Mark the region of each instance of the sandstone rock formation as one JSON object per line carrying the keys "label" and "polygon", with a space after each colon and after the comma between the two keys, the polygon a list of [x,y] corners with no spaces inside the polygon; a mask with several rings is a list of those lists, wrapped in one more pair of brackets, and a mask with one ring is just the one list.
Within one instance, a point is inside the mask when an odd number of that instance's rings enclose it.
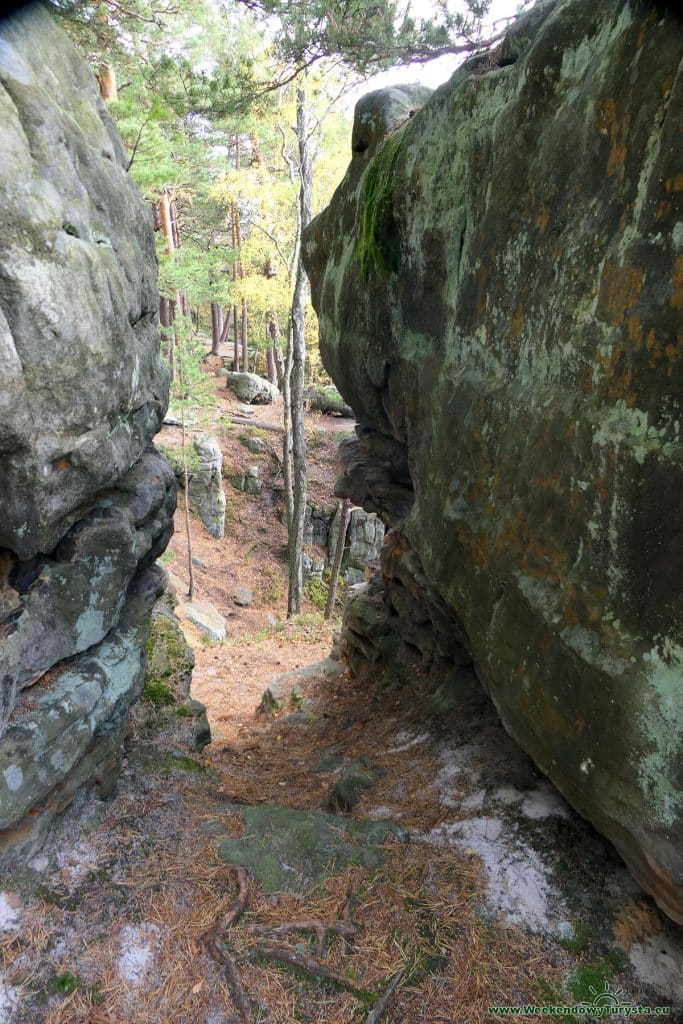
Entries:
{"label": "sandstone rock formation", "polygon": [[636,877],[674,920],[683,921],[683,665],[682,402],[683,229],[681,149],[683,25],[662,6],[605,0],[549,0],[516,23],[499,51],[469,61],[428,100],[407,88],[366,98],[358,111],[349,170],[328,208],[307,230],[304,246],[320,327],[323,362],[358,418],[357,440],[347,444],[338,492],[380,514],[387,525],[382,577],[352,595],[345,626],[354,664],[395,657],[399,632],[422,664],[444,670],[470,658],[511,733],[575,807],[615,844]]}
{"label": "sandstone rock formation", "polygon": [[[376,515],[357,507],[351,510],[346,535],[340,574],[347,584],[355,584],[364,580],[368,566],[379,559],[384,533],[384,525]],[[304,524],[304,541],[303,568],[305,578],[322,578],[325,569],[334,564],[339,531],[341,504],[329,510],[308,504]]]}
{"label": "sandstone rock formation", "polygon": [[219,370],[219,376],[226,377],[226,385],[231,388],[242,402],[249,404],[269,404],[277,400],[279,393],[278,388],[268,380],[253,373],[245,372],[235,372],[225,369]]}
{"label": "sandstone rock formation", "polygon": [[[203,435],[193,439],[193,450],[188,451],[188,492],[190,509],[201,519],[212,538],[220,539],[224,536],[226,501],[222,480],[222,453],[217,440],[211,436]],[[179,488],[184,488],[184,468],[182,459],[179,452],[166,452],[173,466]]]}
{"label": "sandstone rock formation", "polygon": [[173,470],[150,445],[167,405],[167,374],[159,357],[155,249],[150,213],[126,171],[128,159],[91,73],[63,33],[43,10],[37,7],[0,26],[0,106],[2,113],[0,176],[0,532],[0,857],[37,848],[51,820],[84,782],[95,776],[106,790],[112,782],[130,707],[142,690],[150,607],[164,585],[154,562],[169,540],[175,503]]}

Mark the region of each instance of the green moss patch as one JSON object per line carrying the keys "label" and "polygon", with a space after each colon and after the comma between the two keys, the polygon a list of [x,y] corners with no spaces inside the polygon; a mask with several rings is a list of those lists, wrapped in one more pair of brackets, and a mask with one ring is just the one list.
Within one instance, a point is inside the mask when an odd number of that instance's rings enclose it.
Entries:
{"label": "green moss patch", "polygon": [[361,822],[319,812],[307,812],[276,805],[248,807],[243,811],[245,824],[244,833],[240,839],[223,841],[219,845],[219,855],[226,862],[243,866],[250,870],[266,892],[290,892],[304,895],[320,882],[350,864],[356,864],[371,870],[377,869],[385,860],[380,845],[396,835],[397,827],[391,822]]}
{"label": "green moss patch", "polygon": [[400,240],[398,224],[394,209],[394,176],[404,137],[404,130],[399,130],[389,137],[374,158],[366,173],[364,188],[364,200],[360,236],[356,250],[356,256],[363,276],[367,280],[372,269],[383,279],[398,271],[400,264]]}
{"label": "green moss patch", "polygon": [[143,692],[142,698],[143,702],[152,704],[156,706],[167,706],[177,703],[176,698],[171,689],[168,685],[155,679],[149,678],[146,683]]}

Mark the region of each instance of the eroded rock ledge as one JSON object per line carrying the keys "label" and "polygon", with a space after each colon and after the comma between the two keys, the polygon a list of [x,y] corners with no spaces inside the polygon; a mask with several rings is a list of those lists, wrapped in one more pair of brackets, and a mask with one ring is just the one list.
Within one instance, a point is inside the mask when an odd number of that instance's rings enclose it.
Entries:
{"label": "eroded rock ledge", "polygon": [[346,449],[338,491],[380,514],[389,528],[382,576],[350,601],[345,624],[347,651],[355,668],[394,656],[398,632],[424,663],[470,657],[508,729],[572,804],[615,844],[636,877],[675,921],[683,922],[683,600],[683,448],[681,444],[682,180],[680,175],[683,33],[681,21],[660,6],[608,0],[549,0],[518,21],[496,55],[470,61],[430,98],[408,88],[373,95],[358,105],[351,167],[327,210],[308,228],[303,247],[320,322],[322,360],[359,421],[358,439]]}
{"label": "eroded rock ledge", "polygon": [[127,156],[91,73],[64,34],[39,7],[3,23],[0,29],[0,108],[2,112],[0,263],[0,859],[28,853],[40,846],[50,822],[86,781],[95,778],[106,790],[112,783],[131,704],[143,686],[150,608],[164,585],[154,561],[169,541],[175,504],[175,477],[166,460],[150,446],[167,407],[168,375],[159,357],[155,250],[151,215],[127,172]]}

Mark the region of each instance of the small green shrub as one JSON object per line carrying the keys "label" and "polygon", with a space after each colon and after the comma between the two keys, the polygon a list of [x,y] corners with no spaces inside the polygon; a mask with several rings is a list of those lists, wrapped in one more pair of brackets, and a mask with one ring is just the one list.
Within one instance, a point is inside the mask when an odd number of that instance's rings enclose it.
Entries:
{"label": "small green shrub", "polygon": [[82,986],[82,981],[78,976],[68,971],[52,978],[49,983],[49,988],[51,992],[66,995],[71,994]]}
{"label": "small green shrub", "polygon": [[311,601],[316,608],[324,612],[326,604],[328,592],[328,586],[322,579],[314,578],[309,583],[307,589],[308,595]]}

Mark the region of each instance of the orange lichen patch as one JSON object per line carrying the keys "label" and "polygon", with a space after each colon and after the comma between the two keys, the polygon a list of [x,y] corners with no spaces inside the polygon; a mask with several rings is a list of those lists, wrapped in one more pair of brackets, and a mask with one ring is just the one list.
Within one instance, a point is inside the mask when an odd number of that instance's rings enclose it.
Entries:
{"label": "orange lichen patch", "polygon": [[61,471],[65,471],[72,467],[71,460],[67,457],[62,457],[54,463],[54,469]]}
{"label": "orange lichen patch", "polygon": [[672,299],[671,303],[673,308],[678,310],[683,309],[683,254],[676,259],[673,270],[672,281]]}
{"label": "orange lichen patch", "polygon": [[642,23],[639,31],[636,43],[637,49],[641,49],[645,41],[648,31],[653,27],[657,20],[656,12],[652,12]]}
{"label": "orange lichen patch", "polygon": [[671,211],[671,203],[668,201],[661,201],[658,205],[655,215],[655,219],[658,221],[665,219]]}
{"label": "orange lichen patch", "polygon": [[683,173],[680,173],[671,178],[666,179],[665,188],[668,193],[673,192],[678,192],[683,191]]}
{"label": "orange lichen patch", "polygon": [[541,233],[545,233],[550,221],[550,209],[544,204],[542,204],[536,220],[537,225]]}
{"label": "orange lichen patch", "polygon": [[635,343],[640,343],[642,336],[642,322],[640,317],[634,314],[628,317],[627,328],[629,340]]}
{"label": "orange lichen patch", "polygon": [[629,950],[634,943],[661,932],[662,925],[655,911],[643,902],[630,901],[618,912],[614,925],[613,932],[615,940],[623,949]]}
{"label": "orange lichen patch", "polygon": [[615,99],[608,99],[597,105],[599,133],[609,135],[611,146],[607,166],[607,173],[609,177],[618,175],[620,181],[624,179],[628,136],[630,128],[630,115],[627,111],[620,120]]}
{"label": "orange lichen patch", "polygon": [[622,322],[627,312],[633,309],[642,289],[645,275],[641,268],[632,266],[619,267],[613,259],[607,259],[604,265],[601,276],[598,300],[598,312],[601,317],[609,322],[614,323]]}
{"label": "orange lichen patch", "polygon": [[520,301],[515,309],[510,322],[509,334],[514,340],[519,340],[524,327],[525,321],[524,307],[522,301]]}

